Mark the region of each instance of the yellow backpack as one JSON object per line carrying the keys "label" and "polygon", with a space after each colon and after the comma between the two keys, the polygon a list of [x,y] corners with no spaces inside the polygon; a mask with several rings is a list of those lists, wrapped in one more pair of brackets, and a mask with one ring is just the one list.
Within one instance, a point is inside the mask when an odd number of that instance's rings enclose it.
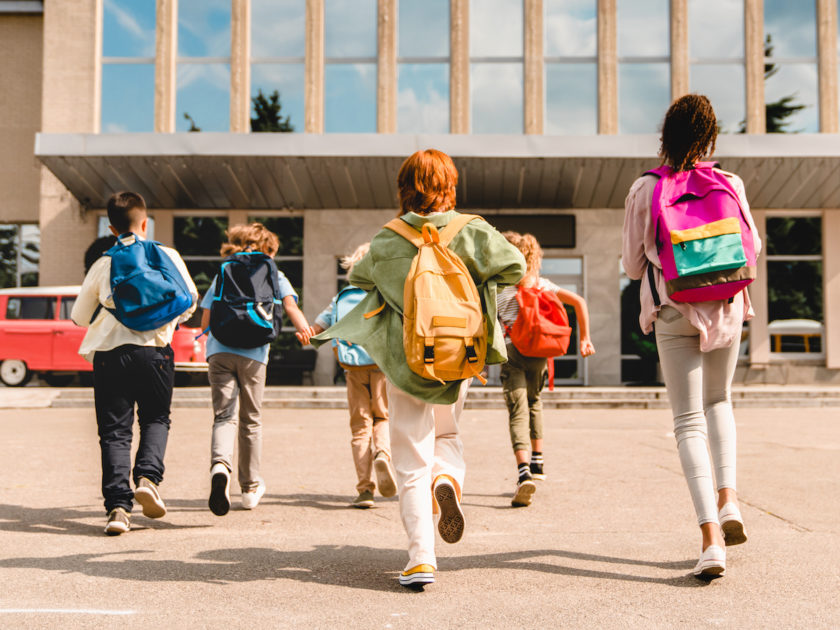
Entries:
{"label": "yellow backpack", "polygon": [[405,354],[409,368],[423,378],[445,382],[475,377],[486,383],[481,374],[485,362],[487,346],[487,327],[478,290],[464,263],[458,255],[448,248],[448,244],[467,223],[480,217],[476,215],[459,214],[439,232],[432,223],[425,223],[420,232],[399,218],[392,220],[384,226],[414,244],[418,249],[405,282],[404,297],[403,332]]}

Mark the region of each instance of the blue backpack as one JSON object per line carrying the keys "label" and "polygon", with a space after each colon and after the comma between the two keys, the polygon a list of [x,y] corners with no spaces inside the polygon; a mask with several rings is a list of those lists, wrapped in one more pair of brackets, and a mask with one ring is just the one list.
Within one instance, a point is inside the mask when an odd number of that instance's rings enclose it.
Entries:
{"label": "blue backpack", "polygon": [[[339,339],[334,341],[334,348],[340,365],[346,369],[375,365],[374,361],[360,345],[350,343]],[[333,323],[337,322],[362,301],[366,294],[364,290],[351,285],[344,288],[338,293],[333,310]]]}
{"label": "blue backpack", "polygon": [[216,283],[210,314],[210,330],[215,338],[224,345],[239,348],[256,348],[275,340],[281,328],[283,311],[277,268],[272,258],[261,252],[241,252],[227,257],[222,263]]}
{"label": "blue backpack", "polygon": [[[127,246],[118,239],[116,244],[103,254],[111,258],[110,279],[111,296],[115,305],[115,309],[105,308],[121,323],[128,328],[138,331],[156,330],[181,315],[192,306],[193,298],[185,280],[173,261],[158,242],[143,240],[135,236],[135,241]],[[98,307],[91,321],[98,315]],[[131,236],[130,232],[119,237]]]}

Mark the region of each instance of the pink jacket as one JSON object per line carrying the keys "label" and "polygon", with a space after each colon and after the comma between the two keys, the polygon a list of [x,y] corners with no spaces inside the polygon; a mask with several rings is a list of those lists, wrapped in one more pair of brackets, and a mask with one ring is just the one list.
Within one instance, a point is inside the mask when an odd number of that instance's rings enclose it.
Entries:
{"label": "pink jacket", "polygon": [[[681,303],[670,300],[661,271],[655,243],[655,232],[651,220],[651,205],[653,191],[657,181],[654,176],[642,176],[633,183],[625,201],[625,217],[623,230],[622,263],[625,271],[630,279],[641,279],[641,308],[639,322],[645,335],[651,332],[660,307],[655,306],[646,271],[649,261],[654,264],[654,276],[661,303],[677,309],[700,332],[700,348],[703,352],[730,346],[740,339],[743,322],[753,317],[754,313],[747,289],[736,295],[732,303],[725,301],[715,301],[692,303]],[[760,252],[761,242],[749,209],[742,180],[736,175],[726,172],[739,196],[754,235],[756,256]]]}

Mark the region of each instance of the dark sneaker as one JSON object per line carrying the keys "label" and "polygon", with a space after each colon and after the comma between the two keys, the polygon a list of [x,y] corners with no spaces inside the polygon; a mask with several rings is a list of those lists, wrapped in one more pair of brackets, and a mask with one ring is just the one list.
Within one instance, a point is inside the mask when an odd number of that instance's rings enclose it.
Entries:
{"label": "dark sneaker", "polygon": [[159,494],[157,485],[145,477],[141,477],[137,482],[134,498],[142,507],[142,511],[143,515],[149,518],[162,518],[166,513],[166,508],[164,503]]}
{"label": "dark sneaker", "polygon": [[544,463],[535,463],[531,462],[529,466],[530,471],[531,475],[534,480],[545,480],[546,476],[544,472]]}
{"label": "dark sneaker", "polygon": [[376,476],[377,484],[380,494],[384,497],[391,497],[395,495],[397,491],[395,479],[392,470],[389,457],[384,452],[380,451],[376,456],[373,463]]}
{"label": "dark sneaker", "polygon": [[435,480],[433,493],[440,510],[440,518],[438,522],[438,530],[442,539],[448,543],[456,543],[462,538],[465,526],[465,521],[456,490],[453,484],[448,478],[441,476]]}
{"label": "dark sneaker", "polygon": [[399,581],[401,586],[415,590],[422,590],[427,585],[434,583],[434,567],[427,564],[422,564],[402,572],[399,577]]}
{"label": "dark sneaker", "polygon": [[216,462],[211,469],[211,492],[208,502],[208,506],[214,515],[223,516],[227,514],[230,508],[230,497],[229,493],[230,485],[230,472],[222,462]]}
{"label": "dark sneaker", "polygon": [[531,504],[533,495],[536,489],[536,485],[532,479],[526,478],[517,484],[515,492],[511,502],[512,507],[525,507]]}
{"label": "dark sneaker", "polygon": [[130,530],[130,515],[126,510],[120,507],[115,508],[109,513],[107,522],[104,530],[105,534],[112,536],[117,536]]}
{"label": "dark sneaker", "polygon": [[374,503],[374,497],[373,492],[369,490],[365,490],[358,495],[351,503],[351,506],[356,508],[363,509],[367,509],[373,507]]}

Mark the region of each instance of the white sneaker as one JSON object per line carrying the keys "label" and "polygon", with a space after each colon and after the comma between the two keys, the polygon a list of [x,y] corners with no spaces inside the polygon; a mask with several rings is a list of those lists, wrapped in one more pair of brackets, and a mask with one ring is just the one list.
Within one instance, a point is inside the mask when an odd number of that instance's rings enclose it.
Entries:
{"label": "white sneaker", "polygon": [[731,546],[741,544],[747,541],[747,534],[739,508],[735,503],[727,503],[719,510],[719,520],[726,546]]}
{"label": "white sneaker", "polygon": [[717,545],[711,545],[702,552],[699,560],[693,571],[694,576],[703,579],[710,579],[724,575],[726,566],[725,562],[726,558],[726,550]]}
{"label": "white sneaker", "polygon": [[380,493],[383,497],[391,497],[395,495],[397,491],[395,478],[392,471],[389,457],[381,451],[376,454],[373,464],[376,475],[377,486]]}
{"label": "white sneaker", "polygon": [[259,503],[266,490],[265,482],[261,479],[257,488],[251,491],[246,492],[242,492],[241,496],[242,508],[246,510],[253,510]]}
{"label": "white sneaker", "polygon": [[436,478],[433,487],[433,497],[439,508],[438,530],[442,540],[448,543],[456,543],[462,538],[465,526],[464,514],[461,508],[455,487],[446,477],[441,475]]}
{"label": "white sneaker", "polygon": [[211,467],[211,493],[208,502],[208,506],[213,513],[218,516],[223,516],[228,513],[230,506],[230,497],[229,493],[230,483],[230,472],[224,463],[218,462]]}

